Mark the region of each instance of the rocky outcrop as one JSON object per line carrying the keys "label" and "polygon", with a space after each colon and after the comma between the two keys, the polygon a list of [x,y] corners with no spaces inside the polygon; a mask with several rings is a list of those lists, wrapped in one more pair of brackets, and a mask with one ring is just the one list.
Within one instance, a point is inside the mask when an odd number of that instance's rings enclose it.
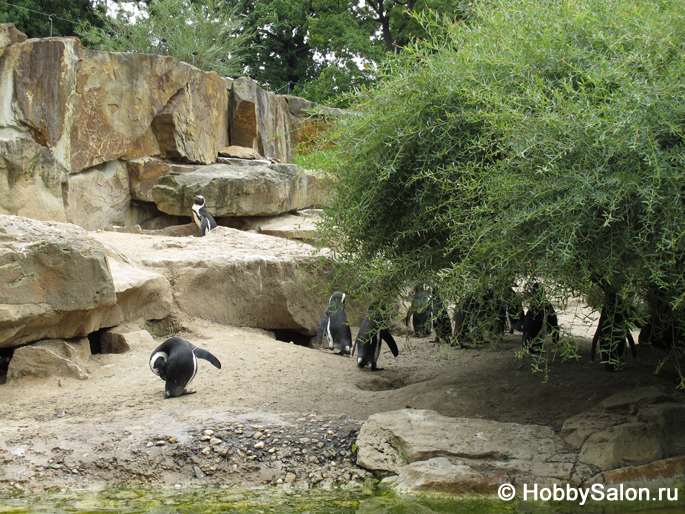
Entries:
{"label": "rocky outcrop", "polygon": [[445,493],[455,495],[495,495],[502,484],[509,483],[509,479],[506,472],[502,470],[497,470],[486,472],[477,471],[466,465],[455,465],[448,458],[438,457],[429,460],[415,462],[401,468],[398,475],[384,479],[383,483],[392,486],[400,493]]}
{"label": "rocky outcrop", "polygon": [[[202,166],[221,162],[234,165],[247,159],[261,167],[274,162],[288,164],[292,156],[292,129],[299,117],[309,118],[310,103],[296,97],[284,97],[264,90],[249,78],[228,80],[165,56],[134,53],[116,53],[85,50],[77,38],[27,39],[9,23],[0,27],[0,213],[73,223],[90,230],[143,223],[156,217],[155,225],[172,221],[158,216],[160,211],[188,217],[187,204],[168,206],[175,198],[163,197],[158,211],[151,190],[173,171],[203,175],[199,183],[216,170],[202,171]],[[238,188],[228,188],[232,202],[214,217],[244,215],[254,216],[273,215],[324,201],[326,196],[317,191],[316,198],[306,196],[307,181],[288,169],[262,168]],[[214,185],[204,184],[207,189],[225,188],[224,180]],[[266,204],[264,210],[254,206],[260,195]]]}
{"label": "rocky outcrop", "polygon": [[13,24],[9,23],[0,23],[0,58],[4,52],[5,48],[10,45],[15,43],[19,43],[26,41],[27,37],[24,33],[18,30]]}
{"label": "rocky outcrop", "polygon": [[163,274],[141,268],[132,264],[108,257],[108,261],[116,293],[116,302],[124,320],[142,318],[146,320],[154,320],[163,319],[173,313],[173,298],[169,281]]}
{"label": "rocky outcrop", "polygon": [[10,362],[7,375],[9,381],[26,376],[33,376],[41,378],[46,378],[51,376],[84,379],[88,378],[88,371],[86,366],[90,357],[90,346],[87,338],[65,340],[57,339],[41,341],[31,345],[21,347],[16,349]]}
{"label": "rocky outcrop", "polygon": [[114,286],[107,263],[103,246],[92,238],[82,229],[73,225],[51,222],[41,222],[14,216],[0,216],[0,347],[8,347],[47,338],[71,338],[84,336],[102,327],[113,326],[122,321],[120,312],[116,307],[116,299]]}
{"label": "rocky outcrop", "polygon": [[569,419],[565,422],[561,435],[570,444],[580,449],[579,462],[589,464],[603,470],[609,470],[623,466],[640,465],[669,456],[685,453],[685,438],[682,434],[682,427],[685,422],[685,405],[676,402],[672,396],[655,387],[645,387],[622,392],[605,399],[597,408]]}
{"label": "rocky outcrop", "polygon": [[225,164],[217,164],[196,169],[191,173],[173,173],[159,178],[159,184],[152,188],[152,196],[160,211],[173,215],[190,215],[194,196],[200,194],[205,197],[207,210],[215,217],[230,216],[266,216],[279,214],[305,207],[307,184],[307,178],[296,165],[274,164],[255,166],[236,166]]}
{"label": "rocky outcrop", "polygon": [[248,77],[241,77],[233,81],[230,108],[230,126],[229,131],[231,144],[251,148],[264,157],[274,159],[282,163],[289,163],[292,159],[292,143],[290,135],[290,114],[288,110],[288,105],[284,97],[264,90]]}
{"label": "rocky outcrop", "polygon": [[489,459],[503,461],[514,459],[525,460],[542,460],[554,454],[553,431],[548,427],[463,418],[449,418],[430,410],[403,409],[403,410],[371,415],[360,431],[357,444],[359,448],[357,460],[358,464],[366,469],[398,472],[404,465],[439,457],[448,457],[470,459]]}
{"label": "rocky outcrop", "polygon": [[13,214],[38,220],[67,222],[62,188],[65,177],[64,168],[55,160],[52,151],[29,138],[19,138],[15,139],[0,139],[0,214]]}
{"label": "rocky outcrop", "polygon": [[554,434],[549,427],[463,418],[451,418],[439,415],[436,411],[404,409],[371,415],[361,428],[357,441],[358,453],[357,462],[361,467],[378,472],[393,473],[385,482],[392,484],[402,492],[448,492],[454,494],[472,493],[493,494],[502,483],[512,480],[534,480],[538,483],[570,481],[574,462],[557,456]]}
{"label": "rocky outcrop", "polygon": [[327,301],[325,293],[310,289],[316,279],[316,274],[307,272],[306,268],[311,262],[312,247],[282,239],[241,231],[220,226],[204,237],[172,237],[160,235],[149,235],[142,237],[132,234],[113,232],[99,232],[93,236],[131,258],[143,269],[164,275],[172,284],[174,306],[187,315],[228,325],[268,329],[290,329],[310,335],[315,334]]}
{"label": "rocky outcrop", "polygon": [[155,345],[154,339],[146,330],[142,330],[136,327],[122,325],[103,331],[100,337],[100,352],[104,354],[122,354],[130,351],[132,347],[146,345]]}

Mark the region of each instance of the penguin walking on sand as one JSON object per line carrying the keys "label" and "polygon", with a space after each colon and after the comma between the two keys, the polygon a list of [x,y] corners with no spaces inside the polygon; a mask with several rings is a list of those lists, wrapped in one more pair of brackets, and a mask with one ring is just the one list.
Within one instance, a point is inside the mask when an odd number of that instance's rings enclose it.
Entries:
{"label": "penguin walking on sand", "polygon": [[317,332],[317,342],[321,346],[325,337],[328,342],[328,347],[331,351],[336,348],[340,350],[340,354],[347,356],[351,354],[352,341],[351,330],[345,313],[344,306],[346,295],[341,292],[336,292],[329,298],[329,304],[324,313],[321,323]]}
{"label": "penguin walking on sand", "polygon": [[218,226],[212,215],[207,210],[205,206],[205,198],[201,195],[196,195],[194,198],[194,204],[192,207],[192,217],[200,229],[202,237]]}
{"label": "penguin walking on sand", "polygon": [[363,321],[356,339],[352,352],[357,348],[357,367],[361,369],[370,363],[372,371],[379,371],[383,369],[377,367],[377,363],[381,349],[382,341],[385,341],[388,346],[395,357],[398,357],[398,349],[395,341],[392,335],[386,327],[381,315],[380,315],[378,302],[373,302],[368,309],[366,316]]}
{"label": "penguin walking on sand", "polygon": [[529,308],[523,320],[523,324],[522,349],[528,351],[532,354],[538,354],[541,352],[546,334],[551,331],[553,341],[555,344],[559,342],[560,329],[557,316],[555,310],[550,302],[545,297],[543,289],[537,282],[532,286],[533,294]]}
{"label": "penguin walking on sand", "polygon": [[176,397],[186,394],[192,394],[196,391],[188,391],[186,388],[196,375],[198,367],[197,358],[201,358],[210,362],[217,368],[221,370],[221,364],[217,358],[207,351],[196,346],[187,341],[177,337],[171,337],[152,352],[149,365],[152,371],[166,381],[165,390],[165,399]]}

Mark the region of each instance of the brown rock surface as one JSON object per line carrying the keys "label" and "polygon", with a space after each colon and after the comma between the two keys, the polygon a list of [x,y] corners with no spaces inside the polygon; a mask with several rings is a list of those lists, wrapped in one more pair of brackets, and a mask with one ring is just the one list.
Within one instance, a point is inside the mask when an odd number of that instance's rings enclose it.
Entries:
{"label": "brown rock surface", "polygon": [[47,338],[69,338],[85,336],[103,326],[114,326],[121,320],[121,315],[115,304],[115,290],[106,260],[103,246],[87,235],[85,231],[74,225],[51,222],[42,222],[14,216],[0,216],[0,317],[0,347],[12,346]]}
{"label": "brown rock surface", "polygon": [[554,453],[553,431],[547,427],[506,423],[477,419],[445,417],[432,410],[403,409],[372,415],[361,428],[357,444],[359,448],[357,461],[360,466],[372,470],[398,472],[404,465],[437,457],[452,457],[468,459],[485,459],[497,461],[504,461],[512,459],[542,462]]}
{"label": "brown rock surface", "polygon": [[18,348],[15,351],[9,366],[7,377],[10,381],[26,376],[33,376],[43,378],[54,377],[70,377],[80,379],[88,379],[88,372],[86,366],[90,357],[90,346],[87,338],[64,340],[57,339],[40,341],[36,343]]}

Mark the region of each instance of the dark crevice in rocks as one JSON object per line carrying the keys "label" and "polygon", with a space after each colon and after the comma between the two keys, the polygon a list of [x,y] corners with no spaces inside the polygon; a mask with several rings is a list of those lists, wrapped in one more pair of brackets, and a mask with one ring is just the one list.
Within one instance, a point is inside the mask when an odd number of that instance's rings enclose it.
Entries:
{"label": "dark crevice in rocks", "polygon": [[0,384],[5,384],[7,379],[8,368],[14,352],[15,347],[11,347],[7,348],[0,348]]}
{"label": "dark crevice in rocks", "polygon": [[282,341],[295,344],[300,346],[311,347],[312,337],[302,333],[295,331],[287,329],[273,329],[272,332],[274,332],[275,336],[278,341]]}
{"label": "dark crevice in rocks", "polygon": [[102,353],[101,336],[105,329],[101,329],[91,333],[87,335],[90,346],[91,355],[100,354]]}

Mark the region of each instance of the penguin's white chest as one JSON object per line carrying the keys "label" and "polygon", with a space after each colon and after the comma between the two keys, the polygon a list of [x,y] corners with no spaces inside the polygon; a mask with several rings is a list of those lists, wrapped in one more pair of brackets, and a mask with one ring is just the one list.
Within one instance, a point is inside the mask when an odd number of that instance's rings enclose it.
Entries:
{"label": "penguin's white chest", "polygon": [[330,324],[331,322],[329,317],[328,322],[326,329],[326,334],[328,341],[329,345],[329,349],[333,349],[334,345],[333,338],[331,333]]}
{"label": "penguin's white chest", "polygon": [[196,204],[192,206],[192,210],[193,218],[198,227],[201,228],[201,224],[202,218],[199,212],[200,206]]}

